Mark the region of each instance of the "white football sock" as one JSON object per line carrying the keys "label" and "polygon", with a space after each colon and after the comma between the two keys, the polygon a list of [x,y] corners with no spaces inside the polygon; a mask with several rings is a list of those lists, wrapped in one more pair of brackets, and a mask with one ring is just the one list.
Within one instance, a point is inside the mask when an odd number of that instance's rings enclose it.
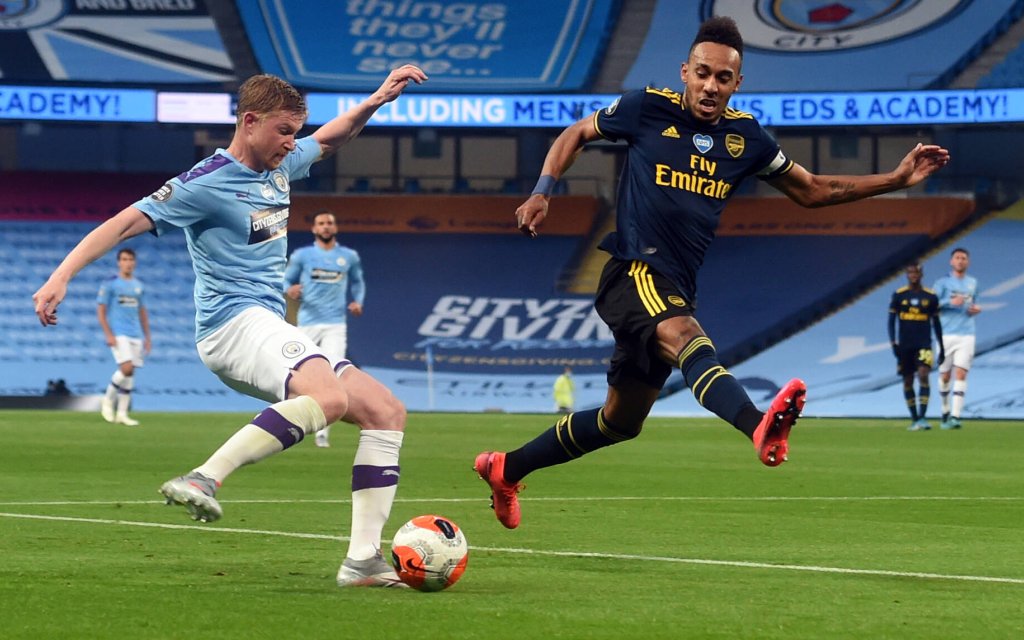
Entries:
{"label": "white football sock", "polygon": [[959,419],[961,415],[964,404],[967,381],[965,380],[954,380],[953,385],[951,416]]}
{"label": "white football sock", "polygon": [[131,392],[134,386],[134,376],[122,376],[122,380],[118,384],[119,388],[117,394],[116,412],[118,416],[126,416],[130,404],[131,396]]}
{"label": "white football sock", "polygon": [[113,374],[106,390],[106,398],[110,403],[115,403],[117,398],[118,388],[123,382],[125,378],[124,374],[121,371],[119,367]]}
{"label": "white football sock", "polygon": [[399,466],[399,455],[405,432],[390,430],[361,430],[353,464],[352,485],[352,518],[350,544],[346,557],[356,560],[363,560],[374,556],[381,548],[381,533],[388,518],[396,494],[400,471]]}
{"label": "white football sock", "polygon": [[221,483],[229,475],[243,465],[254,463],[283,450],[301,441],[305,435],[311,434],[320,429],[326,424],[326,418],[318,403],[309,396],[301,396],[271,405],[233,435],[201,466],[193,470]]}
{"label": "white football sock", "polygon": [[951,385],[949,380],[945,380],[940,377],[939,382],[939,391],[941,403],[941,410],[943,415],[950,414],[950,400],[949,398]]}

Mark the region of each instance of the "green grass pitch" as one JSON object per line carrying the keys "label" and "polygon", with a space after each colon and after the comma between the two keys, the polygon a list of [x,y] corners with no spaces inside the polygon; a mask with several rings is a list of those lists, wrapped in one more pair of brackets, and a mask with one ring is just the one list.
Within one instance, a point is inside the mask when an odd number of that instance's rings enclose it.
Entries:
{"label": "green grass pitch", "polygon": [[966,422],[963,431],[907,433],[905,421],[803,419],[792,433],[790,462],[774,470],[760,465],[747,439],[717,419],[651,419],[639,439],[530,476],[522,497],[523,525],[513,532],[500,527],[488,506],[486,487],[470,469],[479,450],[513,448],[552,424],[554,416],[417,414],[410,417],[402,460],[402,481],[385,537],[413,515],[441,513],[461,525],[472,548],[463,580],[446,592],[430,594],[401,590],[338,589],[333,578],[346,549],[349,524],[349,481],[355,428],[334,426],[331,449],[316,449],[309,439],[287,452],[233,474],[219,493],[226,517],[211,525],[194,524],[180,507],[166,507],[156,491],[161,483],[198,465],[250,416],[235,414],[139,414],[141,428],[108,425],[95,415],[33,411],[0,411],[0,638],[260,639],[315,638],[447,639],[648,638],[1016,638],[1024,632],[1024,424],[1009,422]]}

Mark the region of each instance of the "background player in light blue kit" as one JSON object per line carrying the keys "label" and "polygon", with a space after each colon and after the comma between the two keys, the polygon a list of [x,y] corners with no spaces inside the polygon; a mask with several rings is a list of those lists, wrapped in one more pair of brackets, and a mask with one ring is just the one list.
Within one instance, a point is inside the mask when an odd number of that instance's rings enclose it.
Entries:
{"label": "background player in light blue kit", "polygon": [[250,77],[239,89],[235,133],[230,144],[97,227],[73,249],[34,296],[36,314],[44,326],[57,323],[57,307],[66,295],[68,283],[79,271],[125,239],[149,231],[159,235],[179,227],[184,230],[195,273],[196,339],[200,358],[229,387],[272,403],[232,436],[201,465],[186,475],[165,482],[159,489],[169,502],[184,505],[194,519],[211,522],[224,515],[215,495],[224,480],[237,469],[276,454],[338,419],[357,425],[361,431],[352,468],[352,519],[348,553],[337,574],[338,586],[404,586],[380,553],[381,533],[390,512],[399,479],[399,456],[406,418],[405,408],[383,384],[344,361],[333,366],[311,338],[284,320],[285,305],[281,290],[286,262],[286,236],[289,213],[291,180],[308,176],[310,166],[354,138],[381,106],[396,99],[410,82],[421,83],[428,78],[418,66],[406,65],[392,71],[381,86],[362,102],[323,125],[310,136],[296,139],[308,115],[305,99],[291,84],[269,74]]}
{"label": "background player in light blue kit", "polygon": [[[301,303],[298,314],[298,325],[323,351],[333,364],[345,360],[347,351],[347,332],[346,309],[357,317],[362,315],[365,296],[365,285],[360,257],[354,249],[336,243],[337,226],[334,214],[328,211],[314,213],[312,228],[315,244],[297,249],[291,255],[285,275],[285,292],[288,297]],[[315,442],[318,447],[328,447],[330,426],[316,432]],[[346,304],[348,290],[351,285],[352,301]]]}
{"label": "background player in light blue kit", "polygon": [[98,321],[118,367],[112,376],[101,403],[101,414],[106,421],[137,427],[139,423],[128,415],[135,369],[144,365],[144,356],[151,351],[151,337],[148,316],[144,301],[144,288],[142,283],[134,277],[136,254],[132,249],[125,248],[118,251],[117,258],[119,274],[101,283],[97,298],[97,313]]}
{"label": "background player in light blue kit", "polygon": [[966,378],[973,361],[975,350],[975,317],[982,309],[975,303],[978,284],[975,278],[966,274],[970,262],[969,253],[965,248],[957,247],[951,253],[950,263],[952,270],[950,274],[937,280],[933,288],[939,301],[939,316],[942,328],[943,344],[947,359],[939,367],[939,388],[942,407],[942,421],[940,425],[942,429],[959,429],[967,384]]}

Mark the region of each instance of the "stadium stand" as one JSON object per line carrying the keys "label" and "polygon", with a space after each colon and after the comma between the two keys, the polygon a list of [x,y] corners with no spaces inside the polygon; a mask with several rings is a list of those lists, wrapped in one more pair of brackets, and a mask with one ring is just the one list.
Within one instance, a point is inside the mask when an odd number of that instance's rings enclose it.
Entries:
{"label": "stadium stand", "polygon": [[[754,400],[769,399],[788,378],[800,375],[813,390],[808,401],[808,414],[833,417],[850,415],[904,418],[905,409],[886,333],[887,310],[892,291],[906,283],[901,269],[894,270],[884,282],[833,315],[733,368],[733,373],[758,394]],[[978,353],[970,374],[972,396],[965,415],[972,418],[1018,419],[1024,411],[1024,379],[1018,374],[1024,362],[1024,320],[1018,311],[1024,303],[1024,270],[1019,259],[1019,248],[1024,245],[1024,215],[1010,212],[987,218],[923,255],[924,283],[926,287],[949,271],[949,254],[953,246],[968,247],[972,255],[970,273],[980,281],[979,302],[984,311],[978,317]],[[658,404],[659,415],[699,415],[701,410],[688,394],[678,394]],[[930,416],[939,413],[933,375],[933,405]]]}
{"label": "stadium stand", "polygon": [[[468,391],[449,394],[429,407],[467,410],[495,407],[497,396],[484,388],[516,387],[498,409],[547,410],[546,380],[562,359],[572,358],[585,405],[589,388],[601,394],[609,341],[590,321],[588,305],[604,255],[594,249],[614,214],[613,186],[622,154],[609,144],[586,151],[558,190],[558,210],[539,239],[526,241],[513,230],[511,214],[531,185],[555,130],[389,129],[370,127],[336,163],[319,163],[312,178],[294,187],[293,216],[297,222],[315,207],[337,210],[343,242],[360,250],[368,269],[367,317],[352,322],[352,356],[408,396],[410,408],[428,408],[428,399],[419,393],[428,359],[439,377]],[[1000,128],[953,128],[774,131],[789,153],[813,170],[830,173],[884,170],[893,158],[892,135],[915,140],[933,139],[954,150],[954,164],[909,198],[883,199],[847,213],[831,210],[826,219],[849,227],[827,226],[819,213],[796,210],[751,180],[740,185],[701,273],[699,317],[714,339],[724,363],[741,366],[826,322],[892,274],[908,259],[924,255],[1016,200],[1020,192],[1020,130]],[[13,301],[0,326],[12,339],[0,349],[0,361],[20,375],[4,377],[0,396],[14,389],[35,394],[56,367],[76,380],[76,392],[89,393],[106,378],[109,358],[96,326],[94,297],[99,281],[114,272],[112,259],[90,267],[73,286],[58,329],[40,332],[27,297],[88,228],[164,182],[163,163],[181,169],[227,142],[231,126],[165,127],[109,127],[14,122],[0,128],[4,171],[0,171],[0,256],[7,268],[0,280],[0,294]],[[745,60],[745,90],[773,91],[822,88],[863,89],[1024,86],[1023,0],[993,0],[987,4],[967,3],[911,37],[833,54],[784,52],[785,65],[751,45]],[[192,276],[180,234],[157,240],[147,235],[131,241],[140,254],[139,276],[148,286],[156,343],[137,394],[140,409],[174,408],[185,395],[195,408],[245,408],[199,365],[192,342]],[[566,67],[566,88],[613,93],[651,81],[678,88],[678,60],[678,33],[698,23],[708,2],[683,11],[667,0],[598,1],[593,22],[573,21],[593,53]],[[183,88],[209,90],[202,77],[233,67],[236,81],[263,68],[245,31],[251,27],[232,3],[212,3],[209,21],[196,22],[207,44],[182,52]],[[5,67],[5,81],[38,81],[46,65]],[[862,144],[852,157],[831,156],[832,136]],[[33,42],[58,41],[59,23],[35,29]],[[72,82],[95,81],[97,71],[69,64]],[[115,41],[104,48],[104,60],[114,66],[127,50]],[[303,222],[294,223],[291,247],[310,241]],[[420,138],[436,142],[428,158],[416,152]],[[479,86],[492,95],[511,90],[496,82]],[[653,58],[665,68],[664,82],[648,66]],[[215,52],[216,70],[203,63],[207,51]],[[936,4],[914,3],[913,11],[932,11]],[[854,66],[847,55],[874,62]],[[113,75],[122,80],[132,70],[122,67]],[[923,54],[890,55],[894,48]],[[78,171],[83,166],[121,172]],[[840,11],[814,18],[840,19]],[[140,154],[162,163],[140,162]]]}

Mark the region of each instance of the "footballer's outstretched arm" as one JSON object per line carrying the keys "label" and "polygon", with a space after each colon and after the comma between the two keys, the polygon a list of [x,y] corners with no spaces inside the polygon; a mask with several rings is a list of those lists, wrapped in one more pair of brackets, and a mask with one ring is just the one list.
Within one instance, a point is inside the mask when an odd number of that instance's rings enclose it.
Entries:
{"label": "footballer's outstretched arm", "polygon": [[602,138],[594,124],[594,116],[588,116],[567,127],[556,139],[546,155],[540,178],[532,195],[516,210],[517,226],[521,232],[532,237],[536,237],[538,229],[546,216],[551,190],[556,182],[572,165],[586,143]]}
{"label": "footballer's outstretched arm", "polygon": [[368,121],[381,106],[398,98],[410,81],[419,84],[427,80],[426,74],[418,67],[407,64],[392,71],[378,89],[365,100],[351,109],[327,122],[314,132],[313,136],[321,146],[321,159],[327,157],[359,134]]}
{"label": "footballer's outstretched arm", "polygon": [[57,307],[66,295],[68,283],[83,268],[104,255],[123,240],[136,236],[153,229],[153,222],[134,206],[129,206],[103,223],[84,237],[53,272],[47,281],[33,296],[36,314],[44,326],[57,324]]}
{"label": "footballer's outstretched arm", "polygon": [[891,173],[858,176],[844,175],[815,175],[796,163],[788,173],[768,181],[774,187],[802,206],[809,207],[820,207],[849,202],[914,186],[937,171],[948,163],[950,158],[948,150],[935,145],[917,144]]}

